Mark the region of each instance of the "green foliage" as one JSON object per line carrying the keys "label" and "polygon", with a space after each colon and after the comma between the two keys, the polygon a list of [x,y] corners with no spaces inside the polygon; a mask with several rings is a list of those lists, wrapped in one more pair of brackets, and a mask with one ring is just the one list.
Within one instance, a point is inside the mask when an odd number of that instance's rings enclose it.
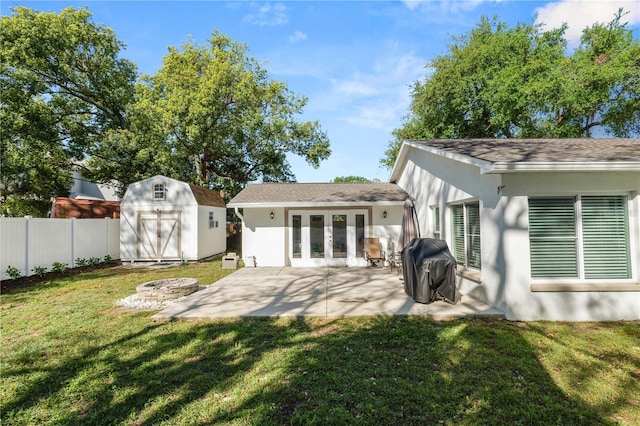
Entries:
{"label": "green foliage", "polygon": [[5,272],[10,278],[15,280],[16,279],[20,277],[21,275],[20,271],[15,267],[11,266],[8,266]]}
{"label": "green foliage", "polygon": [[91,257],[90,259],[89,257],[88,264],[90,266],[95,266],[100,264],[101,263],[101,259],[97,257]]}
{"label": "green foliage", "polygon": [[68,264],[60,262],[54,262],[52,266],[52,272],[58,273],[62,273],[66,271],[68,268]]}
{"label": "green foliage", "polygon": [[[143,79],[137,88],[137,99],[132,111],[131,140],[140,142],[132,144],[132,149],[144,142],[149,150],[138,152],[137,156],[153,156],[156,169],[170,176],[208,187],[223,190],[226,198],[230,198],[250,181],[290,181],[294,179],[286,158],[287,153],[299,154],[315,167],[330,154],[329,141],[317,122],[299,122],[295,119],[308,101],[291,93],[285,84],[270,79],[266,70],[247,54],[247,46],[233,41],[228,37],[215,31],[207,45],[198,45],[189,40],[179,49],[171,46],[160,70],[154,75]],[[115,162],[99,160],[111,156],[101,155],[92,164],[106,172]],[[123,164],[129,164],[123,157]]]}
{"label": "green foliage", "polygon": [[107,139],[111,131],[128,128],[125,108],[133,100],[136,71],[135,64],[118,57],[123,44],[117,40],[111,29],[91,23],[91,13],[84,9],[66,8],[59,13],[35,11],[24,7],[16,7],[11,15],[0,17],[0,62],[1,66],[0,83],[0,124],[3,129],[0,184],[0,214],[19,216],[26,213],[44,217],[51,204],[51,198],[61,195],[66,196],[72,184],[71,170],[85,155]]}
{"label": "green foliage", "polygon": [[36,268],[35,266],[32,270],[36,276],[41,277],[43,277],[46,273],[47,269],[46,267],[38,266]]}
{"label": "green foliage", "polygon": [[343,177],[338,177],[334,178],[332,182],[334,183],[338,183],[343,182],[343,183],[354,182],[370,182],[370,180],[364,177],[356,176],[345,176]]}
{"label": "green foliage", "polygon": [[105,264],[110,264],[114,263],[114,259],[109,255],[105,255],[107,256],[104,256],[103,260]]}
{"label": "green foliage", "polygon": [[565,27],[544,32],[540,25],[519,24],[512,29],[500,21],[483,17],[475,28],[461,37],[454,39],[446,54],[435,57],[428,65],[434,72],[413,85],[410,112],[401,128],[394,130],[394,137],[380,162],[389,169],[393,166],[402,140],[438,138],[525,138],[548,137],[590,137],[595,130],[619,137],[640,136],[640,43],[632,38],[632,32],[622,20],[624,14],[621,9],[610,23],[598,24],[584,30],[580,46],[571,54],[566,53]]}
{"label": "green foliage", "polygon": [[84,267],[88,265],[88,261],[86,259],[82,258],[76,258],[75,262],[75,266],[78,267]]}

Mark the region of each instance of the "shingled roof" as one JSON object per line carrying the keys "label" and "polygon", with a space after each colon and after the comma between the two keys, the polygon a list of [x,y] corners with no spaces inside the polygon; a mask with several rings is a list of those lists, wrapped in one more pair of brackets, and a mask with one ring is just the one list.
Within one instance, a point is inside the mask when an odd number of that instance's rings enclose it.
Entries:
{"label": "shingled roof", "polygon": [[250,184],[238,194],[229,202],[228,207],[285,206],[298,207],[325,205],[401,204],[409,197],[407,193],[395,184],[387,183],[369,182],[371,183],[272,183]]}
{"label": "shingled roof", "polygon": [[521,163],[526,162],[623,162],[627,161],[636,162],[640,161],[640,138],[575,138],[573,139],[444,139],[409,141],[408,142],[431,147],[453,153],[459,154],[494,163],[499,162]]}

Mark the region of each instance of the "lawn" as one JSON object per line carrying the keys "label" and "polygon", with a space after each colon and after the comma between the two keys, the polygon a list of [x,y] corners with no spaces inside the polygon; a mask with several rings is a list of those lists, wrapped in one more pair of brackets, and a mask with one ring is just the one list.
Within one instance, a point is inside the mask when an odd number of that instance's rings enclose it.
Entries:
{"label": "lawn", "polygon": [[640,424],[640,323],[557,323],[541,322],[521,323],[493,320],[466,320],[439,322],[417,317],[372,317],[325,319],[271,319],[267,318],[190,322],[152,322],[152,311],[133,311],[114,307],[113,302],[135,292],[135,285],[154,279],[180,276],[198,278],[201,283],[211,283],[225,275],[219,261],[154,270],[112,268],[92,271],[15,290],[1,296],[1,319],[0,420],[3,425],[51,424],[60,425],[116,424],[137,425],[160,424],[222,424],[245,425],[281,424],[464,425],[533,425]]}

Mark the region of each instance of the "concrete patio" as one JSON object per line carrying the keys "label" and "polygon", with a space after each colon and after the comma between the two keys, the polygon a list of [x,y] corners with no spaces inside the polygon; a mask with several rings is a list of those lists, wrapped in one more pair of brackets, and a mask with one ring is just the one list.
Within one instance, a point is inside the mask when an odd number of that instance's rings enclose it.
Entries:
{"label": "concrete patio", "polygon": [[440,320],[470,317],[493,317],[504,318],[504,313],[470,296],[463,295],[461,301],[455,305],[440,301],[429,304],[417,303],[405,294],[403,284],[398,275],[385,268],[325,268],[258,267],[241,269],[159,312],[152,317],[156,320],[171,319],[193,320],[238,317],[333,317],[379,315],[418,315]]}

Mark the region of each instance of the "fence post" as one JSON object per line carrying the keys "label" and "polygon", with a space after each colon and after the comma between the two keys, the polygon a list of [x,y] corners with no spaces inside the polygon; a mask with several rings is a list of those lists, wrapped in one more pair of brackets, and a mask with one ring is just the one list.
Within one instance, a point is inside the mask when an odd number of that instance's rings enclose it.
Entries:
{"label": "fence post", "polygon": [[110,227],[111,223],[109,217],[106,217],[103,219],[107,220],[106,225],[106,255],[109,255],[109,247]]}
{"label": "fence post", "polygon": [[25,245],[25,271],[24,276],[28,276],[29,274],[29,221],[31,217],[27,215],[27,216],[24,217],[25,221],[25,236],[26,240]]}
{"label": "fence post", "polygon": [[74,253],[75,251],[74,240],[75,240],[74,236],[75,228],[75,224],[76,218],[71,218],[71,252],[71,257],[70,266],[71,268],[75,268],[75,257]]}

